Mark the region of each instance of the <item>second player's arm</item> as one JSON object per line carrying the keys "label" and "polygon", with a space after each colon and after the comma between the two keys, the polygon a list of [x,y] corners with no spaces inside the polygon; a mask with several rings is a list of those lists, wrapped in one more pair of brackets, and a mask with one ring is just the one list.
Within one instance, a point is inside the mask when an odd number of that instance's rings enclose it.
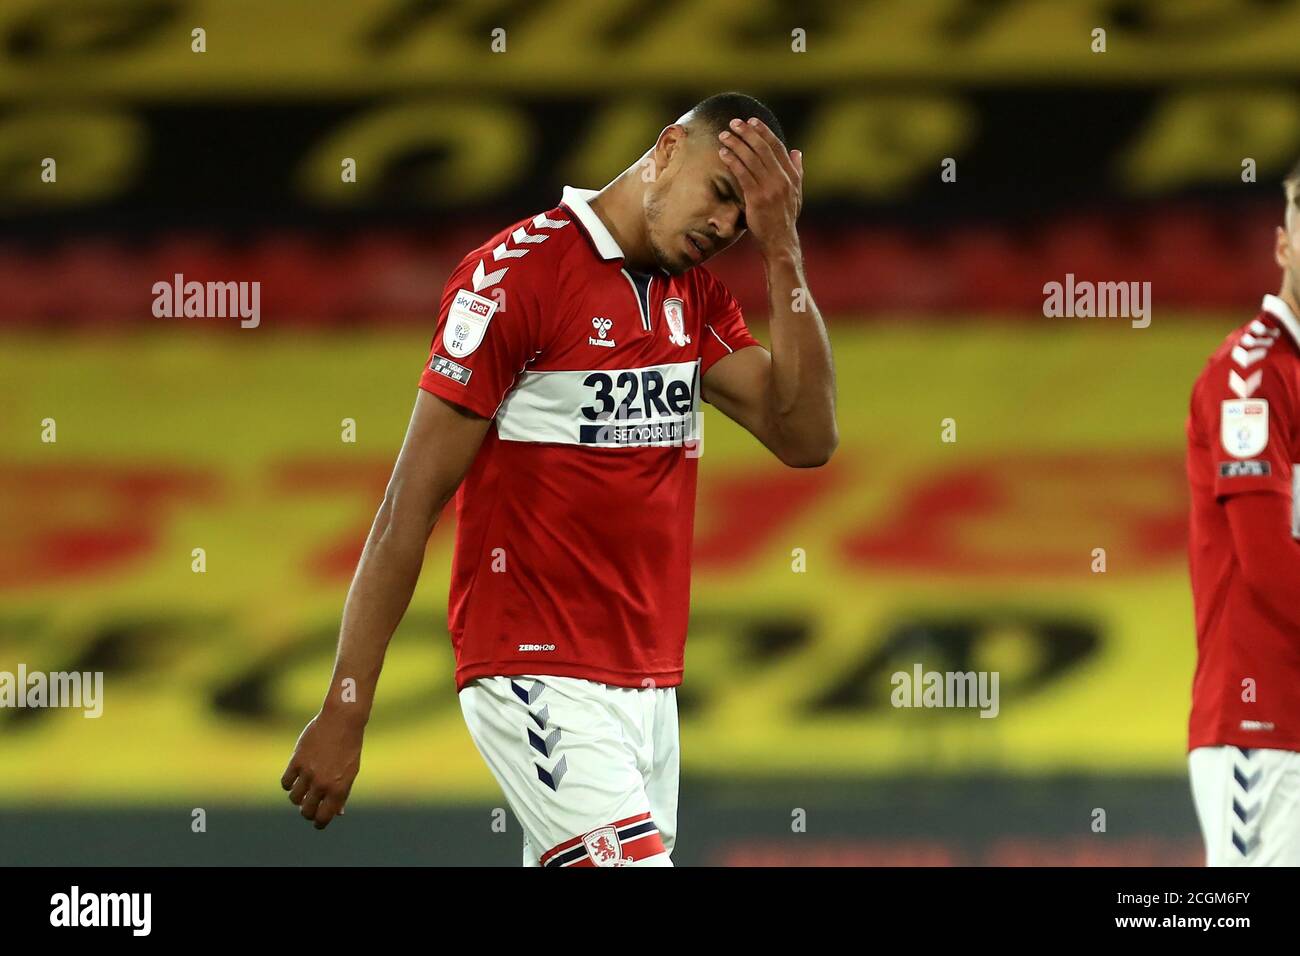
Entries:
{"label": "second player's arm", "polygon": [[[386,649],[409,604],[420,573],[427,541],[442,511],[455,492],[478,450],[490,422],[420,390],[404,442],[360,559],[345,602],[334,670],[322,708],[302,733],[281,782],[305,817],[322,829],[344,805],[358,771],[364,727],[369,718]],[[344,694],[344,680],[356,682]]]}
{"label": "second player's arm", "polygon": [[1292,499],[1290,495],[1273,492],[1260,491],[1228,496],[1225,507],[1234,547],[1247,587],[1268,613],[1300,639],[1300,610],[1295,599],[1300,592],[1300,546],[1291,535]]}

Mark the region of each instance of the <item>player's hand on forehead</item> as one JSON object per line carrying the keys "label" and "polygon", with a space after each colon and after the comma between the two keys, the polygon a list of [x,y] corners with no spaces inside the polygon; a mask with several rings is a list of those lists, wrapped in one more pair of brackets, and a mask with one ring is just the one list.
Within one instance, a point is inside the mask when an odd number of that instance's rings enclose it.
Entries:
{"label": "player's hand on forehead", "polygon": [[797,209],[802,206],[802,155],[800,150],[790,151],[763,121],[751,116],[748,120],[733,117],[727,129],[719,133],[722,157],[747,193],[764,186],[764,180],[777,179],[780,186],[792,187],[797,199]]}
{"label": "player's hand on forehead", "polygon": [[797,183],[802,177],[801,153],[797,150],[791,152],[762,120],[751,116],[747,121],[735,117],[729,122],[728,129],[719,133],[719,138],[723,145],[731,149],[755,176],[765,170],[781,169],[791,181]]}
{"label": "player's hand on forehead", "polygon": [[723,162],[739,183],[744,195],[744,215],[748,229],[761,246],[791,241],[794,236],[794,225],[802,206],[802,157],[799,151],[790,152],[765,123],[752,116],[747,122],[736,117],[719,135],[719,154]]}

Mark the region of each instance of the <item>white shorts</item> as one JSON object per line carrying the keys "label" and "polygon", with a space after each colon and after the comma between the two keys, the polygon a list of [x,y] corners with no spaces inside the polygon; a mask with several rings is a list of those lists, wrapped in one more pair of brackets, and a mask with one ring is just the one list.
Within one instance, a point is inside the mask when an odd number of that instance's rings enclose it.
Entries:
{"label": "white shorts", "polygon": [[510,808],[524,829],[523,862],[524,866],[669,866],[676,831],[679,767],[678,726],[675,688],[625,688],[577,678],[534,675],[480,678],[466,685],[458,695],[470,736],[502,789]]}
{"label": "white shorts", "polygon": [[1198,747],[1189,754],[1191,789],[1205,845],[1207,866],[1300,866],[1300,752],[1261,748],[1246,749],[1233,746]]}

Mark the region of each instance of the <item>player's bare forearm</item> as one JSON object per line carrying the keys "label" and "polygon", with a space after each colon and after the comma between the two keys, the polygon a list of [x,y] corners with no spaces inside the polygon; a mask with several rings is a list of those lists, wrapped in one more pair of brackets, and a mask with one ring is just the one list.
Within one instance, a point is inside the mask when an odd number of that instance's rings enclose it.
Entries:
{"label": "player's bare forearm", "polygon": [[[345,602],[334,670],[322,710],[363,726],[368,721],[387,647],[409,604],[421,571],[426,542],[433,525],[425,521],[423,508],[410,516],[396,512],[399,503],[388,493],[377,512]],[[446,498],[433,504],[435,519],[452,492],[445,492]]]}
{"label": "player's bare forearm", "polygon": [[825,326],[806,282],[797,237],[763,251],[771,312],[771,359],[770,382],[767,392],[768,413],[783,459],[793,463],[819,465],[828,460],[839,442],[835,416],[835,381],[833,359]]}
{"label": "player's bare forearm", "polygon": [[345,604],[333,677],[319,713],[308,723],[299,738],[281,780],[281,787],[289,792],[291,802],[301,808],[301,814],[321,830],[337,815],[342,814],[359,769],[365,725],[368,721],[387,645],[408,604],[422,563],[423,543],[409,528],[410,522],[395,520],[391,495],[386,494],[365,546]]}
{"label": "player's bare forearm", "polygon": [[426,543],[436,521],[474,459],[489,422],[421,390],[396,466],[369,534],[346,600],[333,675],[321,711],[303,730],[280,782],[304,817],[322,829],[343,809],[359,769],[363,732],[370,715],[387,646],[410,601],[421,570]]}
{"label": "player's bare forearm", "polygon": [[[420,574],[427,541],[445,505],[454,494],[486,431],[487,422],[421,391],[406,438],[364,548],[345,603],[334,672],[321,713],[340,714],[361,725],[368,720],[386,649],[410,602]],[[345,689],[344,680],[356,682]]]}

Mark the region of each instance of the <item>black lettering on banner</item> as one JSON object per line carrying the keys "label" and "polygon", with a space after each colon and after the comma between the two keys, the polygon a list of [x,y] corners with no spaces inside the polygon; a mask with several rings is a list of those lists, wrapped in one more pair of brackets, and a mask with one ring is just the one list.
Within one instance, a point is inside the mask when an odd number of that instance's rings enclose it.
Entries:
{"label": "black lettering on banner", "polygon": [[608,417],[615,407],[612,395],[613,384],[609,375],[599,372],[590,374],[583,382],[584,386],[597,388],[595,400],[600,403],[600,407],[583,406],[581,412],[588,420],[593,421]]}
{"label": "black lettering on banner", "polygon": [[660,398],[665,384],[663,376],[657,369],[649,369],[644,374],[644,398],[647,414],[651,413],[651,408],[653,404],[653,413],[663,416],[669,414],[669,409]]}
{"label": "black lettering on banner", "polygon": [[632,406],[638,395],[638,377],[634,372],[624,371],[619,375],[617,383],[620,388],[628,388],[628,391],[618,408],[618,419],[623,421],[639,419],[643,417],[643,411]]}
{"label": "black lettering on banner", "polygon": [[672,409],[674,415],[684,415],[690,411],[690,386],[683,381],[670,381],[668,385],[668,407]]}
{"label": "black lettering on banner", "polygon": [[669,383],[667,393],[669,407],[674,414],[686,414],[691,411],[692,402],[691,389],[684,381],[676,380]]}
{"label": "black lettering on banner", "polygon": [[[687,382],[675,379],[666,382],[663,373],[657,369],[645,369],[639,373],[628,370],[618,372],[616,380],[610,373],[592,372],[583,381],[584,386],[595,389],[593,404],[581,406],[580,413],[589,421],[606,421],[613,417],[614,422],[631,421],[669,415],[688,415],[693,409],[692,389]],[[615,405],[614,389],[626,390],[623,398]]]}

